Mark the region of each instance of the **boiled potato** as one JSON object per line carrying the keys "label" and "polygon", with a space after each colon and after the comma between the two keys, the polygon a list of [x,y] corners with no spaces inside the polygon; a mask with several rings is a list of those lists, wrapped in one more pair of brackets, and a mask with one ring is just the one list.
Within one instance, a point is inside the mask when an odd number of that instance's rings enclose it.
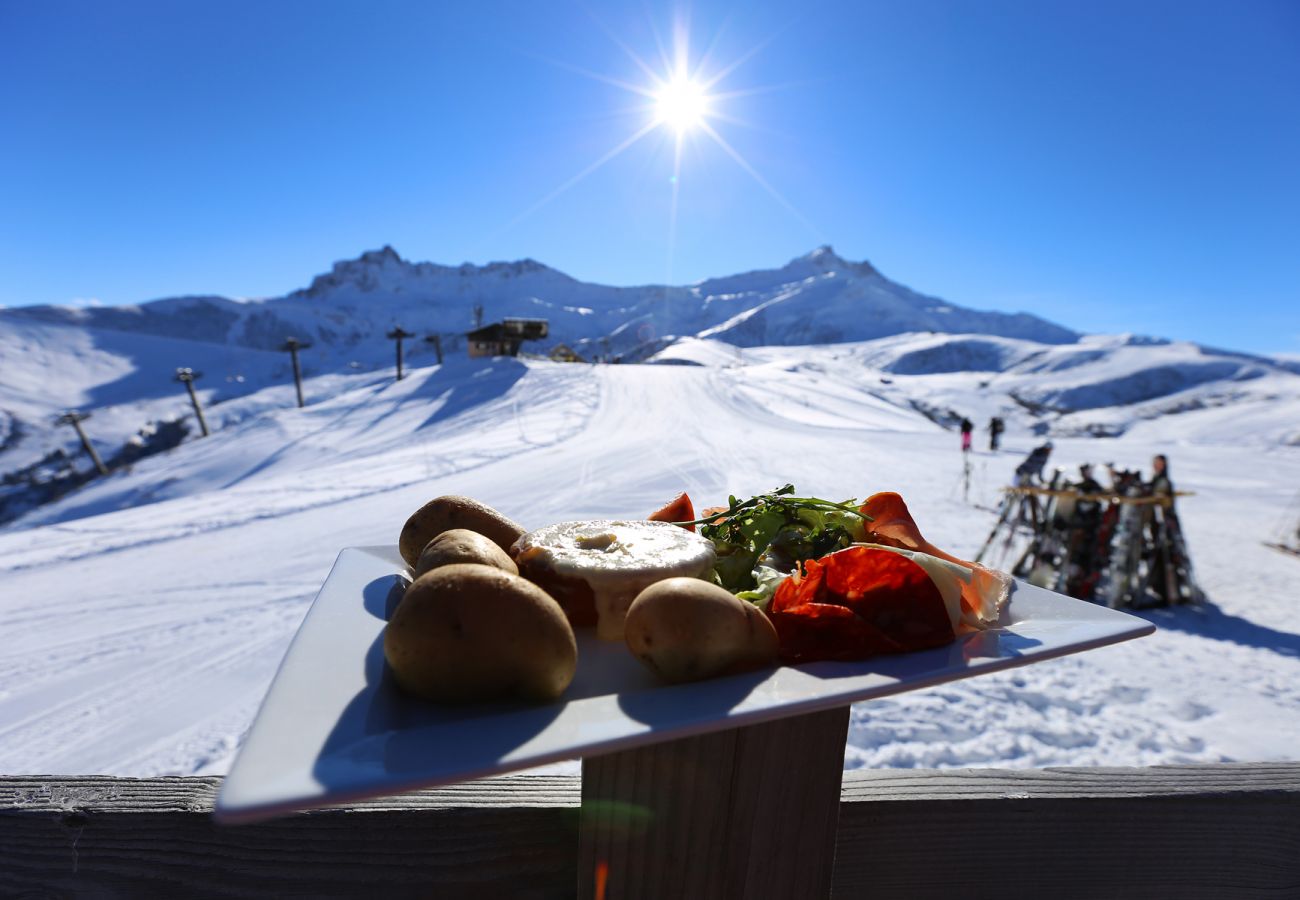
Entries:
{"label": "boiled potato", "polygon": [[466,529],[484,535],[506,552],[516,539],[525,532],[523,528],[495,510],[470,498],[459,496],[441,496],[427,503],[413,514],[403,526],[399,539],[399,551],[408,565],[415,566],[422,551],[430,541],[445,531],[456,529]]}
{"label": "boiled potato", "polygon": [[626,641],[633,654],[652,670],[668,681],[679,682],[702,679],[726,672],[775,663],[779,647],[776,631],[764,613],[752,604],[739,599],[723,588],[700,579],[676,577],[660,581],[646,588],[636,597],[628,611],[625,626]]}
{"label": "boiled potato", "polygon": [[465,529],[453,529],[440,533],[423,549],[414,568],[414,574],[416,578],[435,568],[456,563],[476,563],[491,566],[515,575],[519,574],[516,564],[499,546],[481,534]]}
{"label": "boiled potato", "polygon": [[458,563],[438,567],[413,581],[388,622],[384,637],[384,653],[399,686],[416,696],[442,702],[466,702],[513,697],[535,700],[552,700],[560,696],[571,682],[576,669],[577,651],[574,633],[558,604],[540,588],[520,577],[490,566]]}

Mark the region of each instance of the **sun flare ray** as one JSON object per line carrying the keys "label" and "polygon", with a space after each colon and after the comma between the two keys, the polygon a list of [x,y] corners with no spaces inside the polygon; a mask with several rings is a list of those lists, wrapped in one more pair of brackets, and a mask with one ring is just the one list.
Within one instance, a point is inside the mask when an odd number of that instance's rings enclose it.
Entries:
{"label": "sun flare ray", "polygon": [[712,100],[719,101],[758,96],[803,87],[818,87],[824,85],[824,79],[810,79],[809,80],[795,81],[769,85],[758,86],[722,92],[710,92],[709,96]]}
{"label": "sun flare ray", "polygon": [[720,82],[755,56],[776,38],[776,34],[773,34],[756,45],[711,76],[704,84],[706,90]]}
{"label": "sun flare ray", "polygon": [[[714,35],[693,67],[691,62],[689,9],[682,12],[673,20],[671,49],[665,43],[663,34],[652,20],[650,27],[661,68],[657,70],[607,26],[591,9],[586,10],[589,17],[647,78],[641,85],[563,62],[543,60],[590,79],[619,88],[649,101],[642,106],[626,111],[644,116],[643,124],[621,142],[513,218],[502,230],[507,230],[538,211],[652,132],[661,129],[672,144],[672,171],[669,179],[667,252],[666,257],[668,283],[672,278],[679,221],[682,170],[685,145],[695,132],[702,132],[783,208],[820,240],[820,231],[710,124],[716,121],[762,131],[768,130],[725,113],[717,107],[727,100],[752,96],[792,86],[747,87],[717,92],[712,89],[769,45],[777,35],[769,36],[727,64],[715,68],[712,63],[721,30]],[[730,17],[723,24],[723,28],[730,24]]]}
{"label": "sun flare ray", "polygon": [[600,73],[560,60],[545,56],[533,55],[534,59],[585,77],[592,80],[619,88],[649,98],[653,98],[654,90],[650,88]]}
{"label": "sun flare ray", "polygon": [[679,132],[676,136],[674,147],[674,155],[673,174],[671,180],[671,192],[669,226],[667,253],[667,265],[666,282],[671,284],[674,262],[680,186],[681,161],[683,145],[683,135]]}
{"label": "sun flare ray", "polygon": [[618,48],[633,61],[652,82],[659,81],[659,74],[647,63],[611,29],[590,9],[586,9],[587,15],[606,35]]}
{"label": "sun flare ray", "polygon": [[722,37],[729,29],[734,20],[734,14],[728,14],[713,33],[697,64],[697,70],[702,72],[713,70],[712,62],[714,54]]}
{"label": "sun flare ray", "polygon": [[778,191],[737,151],[716,131],[706,122],[702,122],[701,129],[709,136],[745,171],[774,199],[789,212],[793,215],[821,241],[822,236],[819,230],[791,203]]}
{"label": "sun flare ray", "polygon": [[509,229],[537,211],[576,185],[588,176],[626,150],[657,127],[658,123],[652,122],[641,128],[603,155],[512,219],[504,228]]}

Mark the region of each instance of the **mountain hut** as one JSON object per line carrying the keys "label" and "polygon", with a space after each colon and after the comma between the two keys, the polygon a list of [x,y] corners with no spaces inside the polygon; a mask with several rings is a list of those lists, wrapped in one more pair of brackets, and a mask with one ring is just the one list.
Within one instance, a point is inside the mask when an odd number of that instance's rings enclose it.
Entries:
{"label": "mountain hut", "polygon": [[584,363],[588,361],[566,344],[561,343],[556,345],[549,353],[549,357],[552,361]]}
{"label": "mountain hut", "polygon": [[549,328],[548,321],[544,319],[522,318],[506,318],[501,321],[467,333],[467,347],[469,357],[516,356],[523,341],[543,339],[547,336]]}

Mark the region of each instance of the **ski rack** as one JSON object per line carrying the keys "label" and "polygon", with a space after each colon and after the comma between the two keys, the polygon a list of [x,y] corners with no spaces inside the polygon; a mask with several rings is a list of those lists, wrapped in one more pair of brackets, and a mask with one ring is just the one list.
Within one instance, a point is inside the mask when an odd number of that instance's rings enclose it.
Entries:
{"label": "ski rack", "polygon": [[[1045,588],[1116,608],[1201,603],[1204,597],[1195,577],[1174,505],[1175,498],[1196,495],[1185,490],[1161,495],[1133,495],[1111,491],[1089,492],[1069,487],[1058,487],[1059,470],[1048,485],[1005,486],[998,518],[975,559],[979,563],[1001,535],[1004,561],[1019,537],[1028,540],[1007,571]],[[1081,504],[1092,506],[1092,513],[1083,513]]]}
{"label": "ski rack", "polygon": [[1110,492],[1085,492],[1073,489],[1062,489],[1032,486],[1009,486],[1001,489],[1003,493],[1032,495],[1110,503],[1127,504],[1137,506],[1148,506],[1152,505],[1171,506],[1174,498],[1180,497],[1195,496],[1195,492],[1185,491],[1176,491],[1171,495],[1157,495],[1136,497]]}

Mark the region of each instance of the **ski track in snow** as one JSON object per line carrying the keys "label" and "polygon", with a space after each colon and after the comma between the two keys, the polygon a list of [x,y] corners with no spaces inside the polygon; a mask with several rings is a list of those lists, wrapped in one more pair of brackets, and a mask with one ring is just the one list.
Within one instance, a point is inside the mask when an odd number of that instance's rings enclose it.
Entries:
{"label": "ski track in snow", "polygon": [[[957,437],[888,398],[852,355],[806,348],[769,349],[726,366],[583,366],[515,363],[416,370],[400,384],[364,384],[304,410],[268,410],[94,485],[41,512],[41,521],[1,532],[0,771],[8,773],[155,775],[224,773],[311,598],[343,546],[391,543],[407,515],[432,496],[451,492],[476,496],[528,526],[566,519],[643,516],[683,489],[702,507],[792,482],[805,493],[842,498],[884,490],[902,491],[929,538],[959,554],[974,554],[992,525],[993,515],[962,500]],[[852,712],[845,767],[1124,765],[1291,758],[1300,735],[1300,630],[1295,620],[1300,563],[1262,547],[1300,480],[1300,449],[1187,439],[1200,412],[1171,418],[1162,438],[1058,439],[1055,464],[1109,460],[1144,468],[1153,452],[1168,449],[1177,486],[1198,492],[1180,506],[1193,558],[1212,607],[1144,612],[1159,628],[1157,635],[1127,644],[857,705]],[[972,454],[972,501],[989,508],[1034,438],[1010,434],[1005,452]],[[577,763],[561,763],[549,771],[576,771]],[[158,502],[120,509],[144,496]]]}

